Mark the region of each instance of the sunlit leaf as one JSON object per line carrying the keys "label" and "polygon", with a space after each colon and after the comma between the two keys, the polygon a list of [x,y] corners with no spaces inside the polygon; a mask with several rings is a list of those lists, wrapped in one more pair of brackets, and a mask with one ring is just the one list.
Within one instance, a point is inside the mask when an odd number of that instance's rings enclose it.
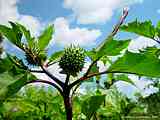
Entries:
{"label": "sunlit leaf", "polygon": [[95,49],[93,49],[89,51],[86,51],[86,55],[93,61],[94,60],[96,60],[97,56],[96,58],[96,53]]}
{"label": "sunlit leaf", "polygon": [[2,35],[3,35],[10,41],[17,46],[21,48],[21,43],[22,33],[19,28],[15,23],[11,22],[10,23],[12,27],[13,28],[8,27],[4,25],[0,25],[0,31]]}
{"label": "sunlit leaf", "polygon": [[117,60],[108,70],[108,71],[113,72],[122,73],[120,72],[135,74],[143,76],[154,77],[160,77],[160,61],[156,55],[152,53],[153,54],[148,54],[151,52],[147,51],[139,53],[132,53],[127,51],[125,55]]}
{"label": "sunlit leaf", "polygon": [[31,48],[33,46],[34,42],[34,37],[32,37],[30,32],[29,29],[28,31],[26,27],[21,24],[17,23],[16,23],[18,27],[19,25],[19,28],[23,33],[27,41],[29,47]]}
{"label": "sunlit leaf", "polygon": [[132,22],[131,22],[126,25],[121,26],[121,30],[124,31],[133,33],[137,34],[141,36],[147,37],[153,39],[154,39],[156,32],[156,30],[152,24],[152,22],[150,21],[140,22],[136,20]]}
{"label": "sunlit leaf", "polygon": [[52,38],[52,36],[54,31],[53,30],[53,26],[51,25],[48,27],[47,27],[39,37],[38,40],[38,48],[39,46],[40,50],[44,50],[47,46]]}
{"label": "sunlit leaf", "polygon": [[128,47],[128,46],[130,42],[130,40],[118,40],[120,41],[116,40],[113,40],[113,38],[109,38],[111,39],[107,39],[99,46],[98,46],[96,50],[97,56],[104,56],[105,55],[110,56],[114,56],[119,55],[121,51]]}

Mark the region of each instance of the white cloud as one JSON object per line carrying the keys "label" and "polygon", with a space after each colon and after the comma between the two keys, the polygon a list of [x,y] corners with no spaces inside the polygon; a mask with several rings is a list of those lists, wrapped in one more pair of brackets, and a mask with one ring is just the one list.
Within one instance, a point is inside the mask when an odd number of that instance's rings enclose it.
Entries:
{"label": "white cloud", "polygon": [[66,75],[64,74],[60,74],[61,69],[62,70],[59,65],[58,63],[57,63],[53,65],[48,68],[48,70],[62,81],[65,81],[66,77]]}
{"label": "white cloud", "polygon": [[[48,68],[47,68],[50,73],[51,73],[58,78],[63,81],[65,80],[66,76],[65,74],[61,74],[59,73],[61,70],[58,64],[55,64],[53,65]],[[34,73],[32,74],[36,75],[37,78],[40,79],[51,81],[54,81],[52,79],[45,74],[41,73]]]}
{"label": "white cloud", "polygon": [[38,32],[41,25],[39,24],[41,24],[39,20],[36,18],[32,16],[20,14],[19,12],[16,4],[18,3],[18,0],[0,0],[0,24],[8,24],[8,21],[19,21],[23,24],[35,34],[37,33],[37,30]]}
{"label": "white cloud", "polygon": [[143,77],[144,78],[139,79],[139,77],[134,75],[129,75],[129,78],[133,81],[135,85],[134,86],[126,82],[122,81],[115,82],[117,83],[115,85],[117,86],[118,90],[125,94],[126,95],[130,98],[136,99],[136,98],[135,94],[138,93],[139,93],[144,97],[149,96],[149,95],[157,92],[158,90],[158,88],[152,86],[151,84],[153,83],[152,81],[147,79]]}
{"label": "white cloud", "polygon": [[123,81],[119,81],[115,83],[115,84],[119,91],[126,95],[127,97],[135,99],[135,93],[139,92],[137,88],[134,86],[126,82]]}
{"label": "white cloud", "polygon": [[97,65],[99,68],[99,72],[103,72],[107,70],[107,66],[105,65],[104,65],[103,61],[99,61],[98,60]]}
{"label": "white cloud", "polygon": [[17,0],[6,0],[8,1],[4,0],[0,0],[0,24],[7,24],[8,20],[13,21],[15,21],[18,17],[19,16],[17,6],[16,7]]}
{"label": "white cloud", "polygon": [[103,22],[105,22],[111,18],[113,14],[114,10],[118,9],[116,8],[121,8],[125,6],[128,6],[132,4],[138,3],[142,3],[144,1],[142,0],[64,0],[64,7],[72,10],[74,15],[77,19],[79,23],[84,24],[105,23]]}
{"label": "white cloud", "polygon": [[152,86],[151,84],[154,82],[144,77],[139,78],[138,76],[133,75],[129,75],[129,78],[133,80],[132,81],[135,83],[137,90],[141,93],[142,97],[143,95],[144,97],[149,95],[158,91],[158,88]]}
{"label": "white cloud", "polygon": [[41,29],[42,25],[42,23],[40,23],[40,21],[35,17],[28,15],[20,15],[19,20],[19,22],[29,29],[31,32],[32,33],[35,35],[37,35]]}
{"label": "white cloud", "polygon": [[151,39],[144,37],[140,37],[136,38],[134,41],[133,39],[129,45],[128,50],[132,52],[137,53],[138,53],[140,48],[141,49],[148,47],[151,47],[158,44],[156,43],[158,42],[156,42]]}
{"label": "white cloud", "polygon": [[75,27],[77,28],[71,28],[69,27],[69,23],[65,18],[61,17],[62,18],[57,18],[54,22],[55,32],[54,37],[54,41],[58,44],[63,46],[64,45],[68,45],[72,43],[75,44],[79,44],[81,46],[91,46],[95,44],[96,42],[96,40],[101,34],[100,30],[95,29],[91,30],[85,28],[81,28]]}
{"label": "white cloud", "polygon": [[160,14],[160,9],[159,10],[158,8],[157,13]]}

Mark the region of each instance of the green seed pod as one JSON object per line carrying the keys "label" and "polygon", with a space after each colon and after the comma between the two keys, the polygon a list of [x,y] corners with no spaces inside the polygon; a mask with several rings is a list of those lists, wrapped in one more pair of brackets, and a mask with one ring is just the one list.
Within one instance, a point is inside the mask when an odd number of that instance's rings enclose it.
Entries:
{"label": "green seed pod", "polygon": [[42,65],[40,64],[46,60],[46,58],[45,53],[43,52],[39,52],[39,50],[35,48],[29,49],[30,48],[25,48],[25,53],[26,59],[29,65],[37,66]]}
{"label": "green seed pod", "polygon": [[84,65],[85,61],[85,56],[84,49],[79,47],[80,46],[76,46],[72,45],[70,47],[66,48],[65,47],[64,53],[60,60],[59,64],[63,71],[63,73],[68,74],[73,76],[77,76],[77,73],[81,71]]}
{"label": "green seed pod", "polygon": [[26,53],[25,57],[26,55],[26,59],[29,65],[31,65],[36,66],[40,64],[39,58],[38,55],[37,55],[32,52],[27,52],[29,53]]}

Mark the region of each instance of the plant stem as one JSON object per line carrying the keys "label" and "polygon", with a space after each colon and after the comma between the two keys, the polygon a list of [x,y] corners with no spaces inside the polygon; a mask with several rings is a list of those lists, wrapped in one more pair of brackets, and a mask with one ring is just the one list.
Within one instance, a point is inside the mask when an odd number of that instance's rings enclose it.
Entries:
{"label": "plant stem", "polygon": [[44,73],[44,71],[40,70],[29,70],[30,72],[39,73]]}
{"label": "plant stem", "polygon": [[69,82],[70,76],[71,75],[67,74],[65,82],[66,87],[67,86]]}
{"label": "plant stem", "polygon": [[76,85],[86,80],[87,80],[92,77],[105,74],[114,73],[120,73],[133,74],[143,76],[143,74],[139,74],[135,72],[130,72],[116,71],[104,71],[104,72],[89,74],[88,76],[84,77],[82,77],[76,81],[75,81],[71,84],[70,84],[69,88],[71,89],[72,88]]}
{"label": "plant stem", "polygon": [[70,90],[68,90],[70,89],[66,90],[64,96],[63,96],[65,108],[66,114],[66,120],[72,120],[72,114],[73,116],[72,111],[72,102],[71,98],[69,94],[70,94]]}
{"label": "plant stem", "polygon": [[60,86],[63,88],[64,87],[64,83],[56,77],[49,72],[42,64],[41,67],[44,73],[47,75],[53,80]]}

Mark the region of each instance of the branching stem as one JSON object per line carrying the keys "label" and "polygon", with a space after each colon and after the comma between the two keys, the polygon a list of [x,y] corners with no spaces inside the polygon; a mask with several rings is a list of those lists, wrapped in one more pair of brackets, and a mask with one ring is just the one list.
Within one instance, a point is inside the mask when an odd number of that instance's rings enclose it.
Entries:
{"label": "branching stem", "polygon": [[45,67],[41,66],[42,69],[46,75],[47,75],[53,80],[60,86],[63,88],[64,88],[64,83],[56,77],[49,72]]}
{"label": "branching stem", "polygon": [[28,71],[35,73],[44,73],[44,71],[40,70],[31,70],[31,69]]}
{"label": "branching stem", "polygon": [[68,86],[69,81],[70,77],[70,76],[71,75],[67,74],[65,82],[65,86]]}
{"label": "branching stem", "polygon": [[105,74],[114,73],[123,73],[130,74],[134,74],[138,75],[143,76],[143,74],[139,74],[135,72],[129,72],[115,71],[104,71],[104,72],[89,74],[88,76],[84,77],[82,77],[76,81],[71,84],[70,83],[70,88],[71,88],[80,83],[83,81],[84,81],[92,77]]}

